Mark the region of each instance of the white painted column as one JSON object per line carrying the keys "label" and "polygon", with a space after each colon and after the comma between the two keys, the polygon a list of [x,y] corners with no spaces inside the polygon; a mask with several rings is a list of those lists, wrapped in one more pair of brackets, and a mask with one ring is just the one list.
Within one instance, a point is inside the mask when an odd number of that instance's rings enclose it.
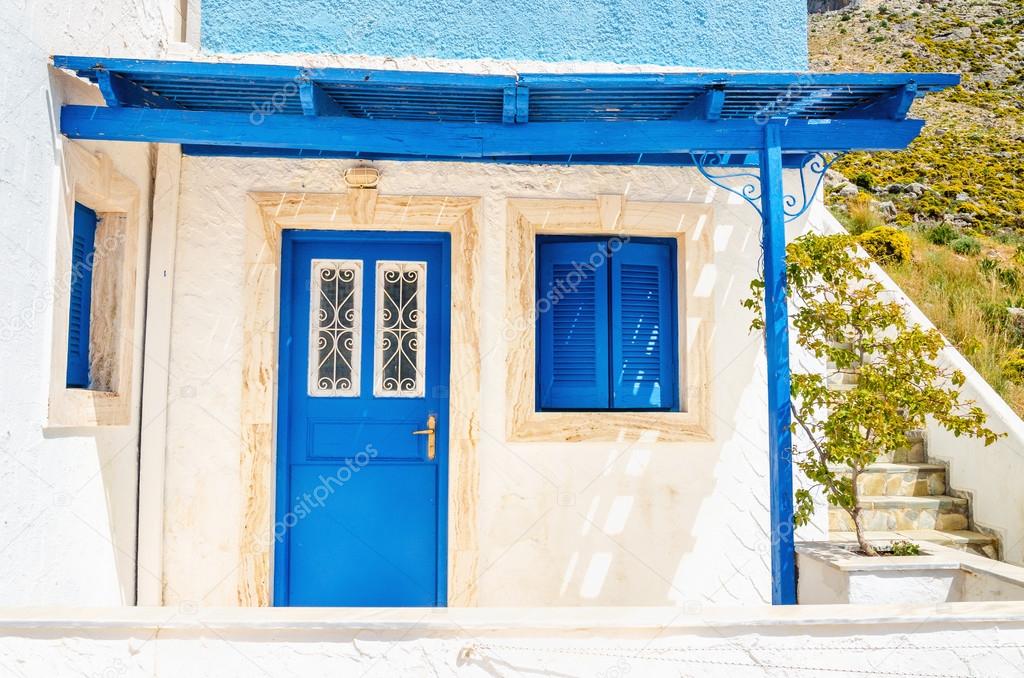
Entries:
{"label": "white painted column", "polygon": [[169,368],[174,264],[180,185],[181,151],[177,144],[159,144],[157,153],[146,311],[140,447],[137,580],[137,606],[158,606],[163,604],[163,568],[165,469]]}

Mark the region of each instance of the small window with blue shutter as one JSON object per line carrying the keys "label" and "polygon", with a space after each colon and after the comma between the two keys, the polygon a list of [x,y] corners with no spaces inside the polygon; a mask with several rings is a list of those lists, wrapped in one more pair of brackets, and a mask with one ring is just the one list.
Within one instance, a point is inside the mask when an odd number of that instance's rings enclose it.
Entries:
{"label": "small window with blue shutter", "polygon": [[676,239],[539,236],[537,243],[537,401],[539,410],[556,411],[642,410],[679,411],[679,394]]}
{"label": "small window with blue shutter", "polygon": [[95,251],[95,241],[98,218],[95,211],[81,204],[76,202],[74,212],[70,284],[70,295],[67,364],[67,388],[90,388],[90,336],[93,270]]}

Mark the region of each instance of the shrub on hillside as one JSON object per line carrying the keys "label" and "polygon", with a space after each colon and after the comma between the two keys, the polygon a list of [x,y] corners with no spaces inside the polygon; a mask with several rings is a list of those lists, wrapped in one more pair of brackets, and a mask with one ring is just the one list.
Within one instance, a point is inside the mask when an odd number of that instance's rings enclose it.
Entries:
{"label": "shrub on hillside", "polygon": [[994,330],[1000,330],[1006,327],[1010,320],[1008,308],[1005,303],[999,303],[985,302],[980,305],[983,320]]}
{"label": "shrub on hillside", "polygon": [[1008,353],[1006,357],[1000,364],[1000,366],[1003,376],[1009,381],[1016,384],[1024,384],[1024,349],[1020,348],[1015,348]]}
{"label": "shrub on hillside", "polygon": [[879,264],[899,264],[909,260],[912,254],[912,249],[910,237],[902,231],[890,226],[880,226],[864,233],[857,238],[859,243]]}
{"label": "shrub on hillside", "polygon": [[958,254],[968,256],[974,256],[980,254],[981,250],[981,243],[978,239],[971,236],[961,236],[950,243],[951,249]]}
{"label": "shrub on hillside", "polygon": [[979,269],[986,278],[990,280],[994,277],[1003,287],[1012,292],[1017,292],[1022,290],[1022,276],[1018,268],[1011,264],[1003,266],[998,259],[986,257],[978,261]]}
{"label": "shrub on hillside", "polygon": [[999,267],[996,271],[996,277],[1002,285],[1008,289],[1016,291],[1021,289],[1021,276],[1016,268],[1010,267]]}
{"label": "shrub on hillside", "polygon": [[871,175],[863,172],[858,174],[853,178],[853,183],[858,186],[867,190],[871,190],[873,187],[874,181]]}
{"label": "shrub on hillside", "polygon": [[947,223],[941,223],[930,229],[926,234],[926,239],[933,244],[940,245],[946,245],[957,239],[959,235],[956,229]]}
{"label": "shrub on hillside", "polygon": [[848,201],[848,212],[849,218],[846,225],[851,234],[858,235],[885,225],[885,221],[874,204],[870,196],[863,194],[859,194]]}
{"label": "shrub on hillside", "polygon": [[987,257],[980,260],[978,263],[979,270],[988,278],[998,269],[999,263],[996,259]]}

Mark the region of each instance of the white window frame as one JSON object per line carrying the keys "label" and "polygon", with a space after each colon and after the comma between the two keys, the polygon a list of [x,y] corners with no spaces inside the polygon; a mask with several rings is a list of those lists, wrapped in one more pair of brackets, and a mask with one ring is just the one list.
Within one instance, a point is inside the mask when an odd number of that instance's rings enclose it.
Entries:
{"label": "white window frame", "polygon": [[[311,264],[310,294],[309,349],[307,362],[308,382],[308,395],[315,397],[356,397],[360,396],[362,329],[363,325],[362,302],[363,262],[359,260],[343,259],[312,259]],[[348,358],[351,369],[351,379],[347,388],[322,388],[319,372],[320,362],[319,334],[322,328],[319,316],[320,300],[322,292],[320,272],[327,269],[333,269],[337,271],[350,270],[354,272],[353,291],[352,345],[351,353]],[[342,354],[341,359],[346,360]]]}
{"label": "white window frame", "polygon": [[[427,317],[427,263],[422,261],[378,260],[376,265],[375,286],[374,360],[374,397],[417,398],[424,396]],[[412,270],[419,272],[416,294],[420,301],[415,327],[404,331],[418,333],[418,338],[415,365],[416,384],[410,389],[387,390],[384,386],[384,365],[383,358],[385,329],[383,324],[384,274],[389,270],[397,270],[402,273]]]}

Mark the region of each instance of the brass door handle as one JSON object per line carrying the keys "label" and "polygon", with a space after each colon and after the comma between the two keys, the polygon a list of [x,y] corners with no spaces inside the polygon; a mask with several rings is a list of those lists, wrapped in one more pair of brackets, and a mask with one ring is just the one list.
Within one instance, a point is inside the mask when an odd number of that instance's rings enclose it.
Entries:
{"label": "brass door handle", "polygon": [[436,455],[436,445],[435,441],[436,437],[436,419],[435,415],[429,415],[427,419],[427,428],[425,429],[414,431],[412,435],[427,435],[427,456],[428,460],[434,460]]}

